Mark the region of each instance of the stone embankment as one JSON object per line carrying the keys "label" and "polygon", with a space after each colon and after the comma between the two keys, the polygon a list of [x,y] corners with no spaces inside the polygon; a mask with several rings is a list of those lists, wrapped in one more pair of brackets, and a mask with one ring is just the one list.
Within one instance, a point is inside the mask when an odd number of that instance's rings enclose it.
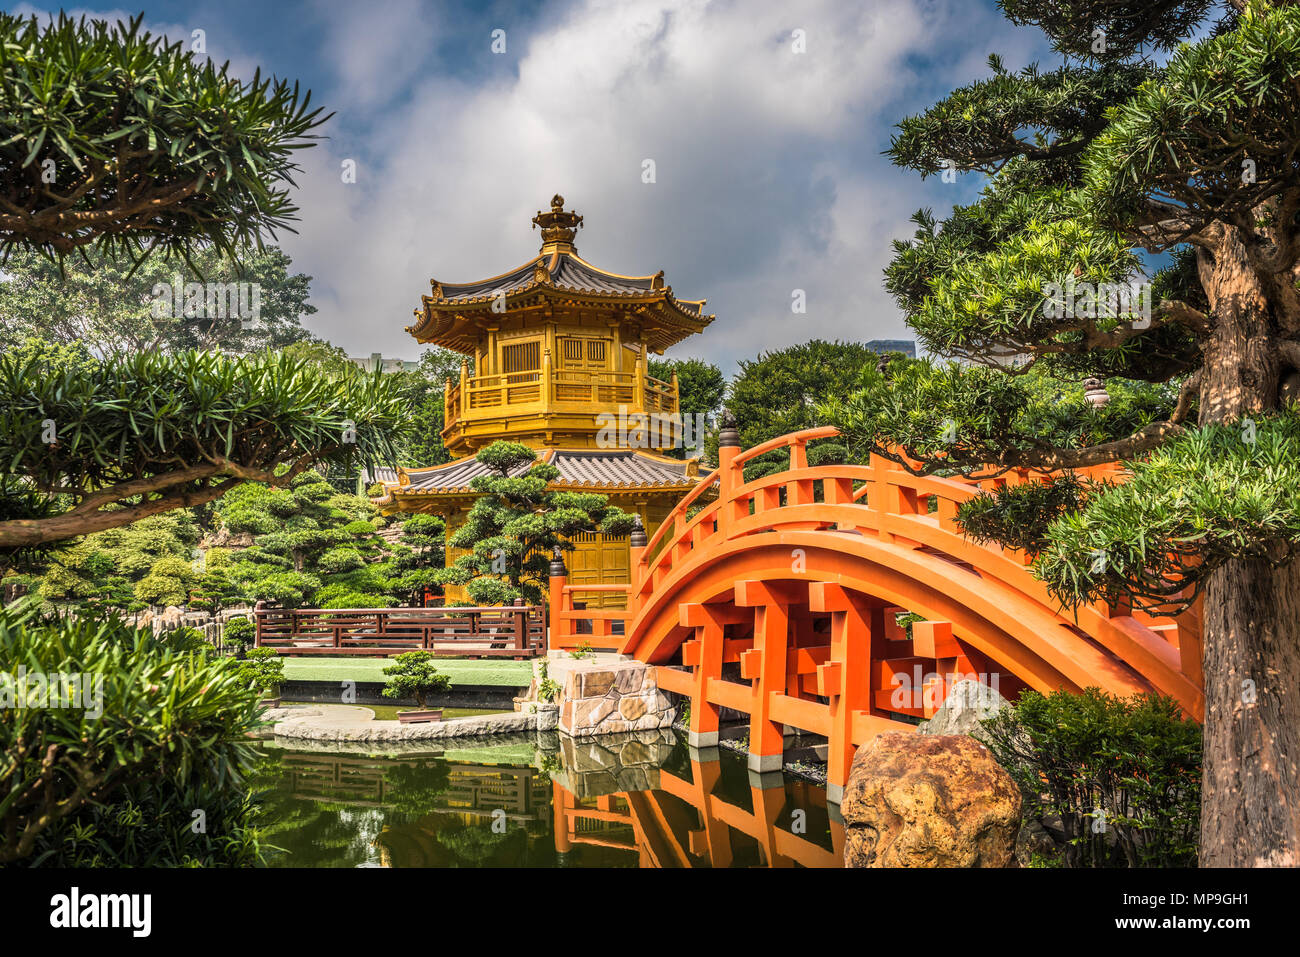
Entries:
{"label": "stone embankment", "polygon": [[395,720],[376,720],[371,709],[359,706],[337,705],[310,705],[301,707],[285,707],[267,710],[263,715],[268,734],[280,738],[312,740],[387,743],[435,740],[538,730],[538,712],[513,712],[465,717],[418,724],[403,724]]}

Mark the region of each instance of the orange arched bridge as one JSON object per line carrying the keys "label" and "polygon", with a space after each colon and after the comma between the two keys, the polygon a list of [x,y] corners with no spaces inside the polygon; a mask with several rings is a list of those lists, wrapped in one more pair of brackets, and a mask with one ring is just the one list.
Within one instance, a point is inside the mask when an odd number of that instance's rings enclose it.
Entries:
{"label": "orange arched bridge", "polygon": [[[955,681],[974,675],[1012,699],[1022,688],[1079,690],[1092,686],[1123,696],[1148,692],[1166,693],[1198,720],[1203,712],[1199,615],[1196,608],[1172,619],[1099,603],[1063,610],[1031,572],[1024,552],[972,542],[955,527],[957,508],[981,490],[976,480],[918,476],[877,455],[866,465],[807,466],[807,443],[838,434],[827,427],[797,432],[747,450],[723,445],[718,468],[681,501],[648,543],[632,542],[630,585],[569,585],[563,574],[551,577],[551,648],[574,648],[584,642],[656,665],[660,687],[690,698],[690,743],[700,747],[716,744],[725,709],[748,716],[750,767],[761,772],[781,767],[785,729],[798,729],[828,738],[828,782],[831,798],[838,801],[855,748],[883,731],[914,729],[918,719],[933,714]],[[760,455],[781,447],[789,449],[789,469],[745,483],[743,466]],[[624,609],[575,609],[575,594],[626,592]],[[982,480],[983,487],[1042,479],[1016,471]],[[910,632],[898,619],[911,612]]]}

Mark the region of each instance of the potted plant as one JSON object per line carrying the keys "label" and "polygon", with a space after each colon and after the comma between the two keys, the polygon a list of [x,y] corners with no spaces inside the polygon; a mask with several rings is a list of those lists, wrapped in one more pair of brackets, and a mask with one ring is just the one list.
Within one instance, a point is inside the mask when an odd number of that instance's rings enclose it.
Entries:
{"label": "potted plant", "polygon": [[284,681],[283,662],[274,648],[256,648],[249,651],[245,659],[238,664],[239,672],[250,685],[268,696],[258,701],[261,706],[267,708],[278,707],[280,703],[279,691]]}
{"label": "potted plant", "polygon": [[402,723],[427,722],[441,720],[442,709],[427,709],[427,699],[430,694],[450,690],[451,684],[449,676],[438,672],[434,664],[434,654],[424,651],[413,651],[396,655],[393,664],[384,668],[383,673],[389,676],[382,693],[386,697],[397,699],[414,698],[418,709],[398,712],[398,720]]}

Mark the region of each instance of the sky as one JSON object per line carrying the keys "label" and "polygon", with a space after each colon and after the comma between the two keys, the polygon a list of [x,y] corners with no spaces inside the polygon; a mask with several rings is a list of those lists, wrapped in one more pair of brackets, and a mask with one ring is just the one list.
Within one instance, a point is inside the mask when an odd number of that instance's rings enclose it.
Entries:
{"label": "sky", "polygon": [[[731,375],[739,360],[813,338],[853,340],[912,337],[881,281],[893,239],[911,235],[910,214],[923,206],[945,215],[952,205],[972,201],[982,182],[973,173],[950,183],[894,167],[885,155],[895,123],[988,72],[987,55],[999,52],[1009,68],[1059,62],[1037,29],[1013,27],[988,0],[565,0],[534,3],[415,0],[225,0],[218,2],[79,5],[66,11],[112,20],[143,11],[148,28],[194,46],[246,79],[257,69],[298,80],[332,116],[317,147],[301,152],[296,232],[277,237],[298,270],[313,276],[309,330],[354,354],[416,359],[422,348],[404,330],[431,281],[466,282],[500,274],[533,258],[541,242],[529,220],[558,192],[585,220],[576,245],[582,258],[614,273],[645,275],[662,270],[677,297],[706,300],[715,323],[667,354],[713,361]],[[47,14],[54,7],[19,4],[9,12]],[[807,311],[792,310],[799,289]]]}

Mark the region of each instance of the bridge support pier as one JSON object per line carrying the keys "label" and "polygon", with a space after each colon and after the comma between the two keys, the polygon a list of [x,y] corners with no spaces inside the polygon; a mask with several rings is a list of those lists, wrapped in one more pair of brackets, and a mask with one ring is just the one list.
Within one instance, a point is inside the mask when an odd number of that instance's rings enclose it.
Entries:
{"label": "bridge support pier", "polygon": [[688,745],[693,748],[715,748],[719,742],[720,707],[708,700],[708,681],[721,678],[724,649],[724,621],[713,607],[702,603],[682,603],[679,607],[679,621],[681,625],[694,628],[695,638],[683,646],[683,662],[694,669],[691,712],[688,730]]}
{"label": "bridge support pier", "polygon": [[735,605],[755,608],[753,647],[741,654],[741,677],[751,681],[748,769],[758,772],[780,771],[783,765],[784,745],[783,725],[771,718],[771,699],[774,694],[783,694],[787,684],[787,662],[790,620],[789,598],[766,581],[736,581],[735,588]]}

